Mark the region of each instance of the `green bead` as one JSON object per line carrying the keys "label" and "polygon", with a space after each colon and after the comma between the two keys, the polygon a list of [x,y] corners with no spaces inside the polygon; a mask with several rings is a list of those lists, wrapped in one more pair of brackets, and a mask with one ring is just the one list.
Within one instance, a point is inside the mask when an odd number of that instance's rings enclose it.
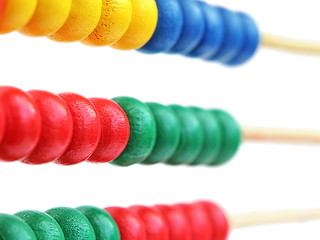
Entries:
{"label": "green bead", "polygon": [[204,142],[203,147],[200,154],[197,157],[190,165],[208,164],[212,162],[213,161],[211,160],[216,158],[220,152],[222,145],[222,136],[221,129],[218,122],[214,116],[210,112],[200,108],[194,107],[189,108],[195,113],[195,115],[198,119],[199,120],[204,131]]}
{"label": "green bead", "polygon": [[204,142],[204,132],[199,121],[193,112],[189,109],[181,106],[175,105],[171,105],[170,107],[175,113],[179,121],[181,126],[181,130],[180,141],[177,149],[174,154],[166,163],[173,165],[184,164],[189,164],[193,162],[201,152]]}
{"label": "green bead", "polygon": [[229,161],[234,155],[237,151],[240,145],[242,140],[242,136],[240,127],[238,123],[231,115],[224,111],[220,110],[211,110],[211,113],[215,116],[219,123],[222,131],[222,147],[218,156],[213,161],[210,165],[221,165]]}
{"label": "green bead", "polygon": [[112,100],[119,104],[125,112],[128,118],[130,125],[130,136],[129,141],[126,148],[122,154],[118,158],[111,162],[116,165],[123,166],[129,166],[136,163],[140,163],[148,157],[152,150],[154,146],[156,138],[156,126],[154,118],[152,113],[148,106],[136,99],[128,97],[119,97],[112,99]]}
{"label": "green bead", "polygon": [[173,155],[178,146],[180,138],[181,126],[175,114],[172,109],[166,106],[156,103],[147,103],[152,112],[155,119],[157,132],[156,135],[156,142],[151,154],[149,155],[147,159],[142,162],[144,164],[153,164],[166,161]]}
{"label": "green bead", "polygon": [[15,214],[17,216],[26,222],[31,228],[36,236],[37,240],[65,240],[64,235],[58,223],[49,215],[45,213],[37,211],[31,211],[27,210],[29,211],[22,211]]}
{"label": "green bead", "polygon": [[75,209],[63,207],[59,207],[57,208],[53,208],[45,212],[54,218],[57,221],[61,228],[64,234],[66,240],[94,240],[96,239],[94,231],[88,219],[77,210]]}
{"label": "green bead", "polygon": [[104,210],[99,208],[88,206],[82,206],[82,207],[75,208],[82,213],[84,215],[85,215],[90,222],[95,232],[96,238],[96,240],[120,240],[120,235],[118,227],[116,223],[112,217]]}
{"label": "green bead", "polygon": [[16,216],[5,214],[0,214],[0,239],[3,240],[37,240],[37,239],[31,228],[28,225],[28,224],[18,217]]}

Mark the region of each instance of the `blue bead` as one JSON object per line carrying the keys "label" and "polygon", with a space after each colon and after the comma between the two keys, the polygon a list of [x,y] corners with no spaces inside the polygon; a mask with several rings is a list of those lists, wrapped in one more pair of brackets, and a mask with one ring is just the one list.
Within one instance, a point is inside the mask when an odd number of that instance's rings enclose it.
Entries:
{"label": "blue bead", "polygon": [[205,22],[204,17],[202,11],[199,6],[195,0],[179,0],[184,20],[183,24],[182,31],[178,40],[174,46],[169,52],[172,53],[185,53],[189,52],[197,46],[201,40],[204,33],[205,27]]}
{"label": "blue bead", "polygon": [[223,20],[219,11],[215,8],[207,4],[202,2],[198,2],[199,5],[203,13],[205,20],[205,29],[204,34],[200,42],[192,51],[187,54],[187,56],[192,57],[204,57],[211,56],[217,52],[219,48],[222,43],[224,35],[224,27]]}
{"label": "blue bead", "polygon": [[223,20],[225,28],[223,43],[217,53],[206,58],[207,60],[214,61],[219,61],[226,64],[233,60],[239,53],[244,45],[245,41],[245,27],[238,14],[221,7],[216,7],[220,14]]}
{"label": "blue bead", "polygon": [[241,50],[239,54],[229,62],[227,64],[231,66],[239,65],[244,63],[250,59],[256,52],[260,43],[260,33],[257,25],[253,19],[249,16],[246,14],[242,13],[238,13],[239,16],[245,26],[245,43]]}
{"label": "blue bead", "polygon": [[158,9],[158,21],[156,29],[152,37],[148,43],[138,50],[144,53],[155,53],[166,52],[170,50],[176,43],[179,37],[182,30],[183,22],[183,18],[182,11],[180,7],[179,0],[156,0],[157,5]]}

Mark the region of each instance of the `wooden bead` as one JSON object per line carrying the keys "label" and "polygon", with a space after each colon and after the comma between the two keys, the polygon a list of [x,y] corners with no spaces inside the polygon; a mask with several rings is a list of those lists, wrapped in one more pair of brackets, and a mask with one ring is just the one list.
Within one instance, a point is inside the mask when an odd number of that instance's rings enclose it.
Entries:
{"label": "wooden bead", "polygon": [[94,230],[96,238],[96,240],[120,240],[120,235],[118,227],[116,223],[112,217],[104,210],[99,208],[88,206],[83,206],[81,207],[75,208],[82,213],[88,219],[92,226]]}
{"label": "wooden bead", "polygon": [[37,239],[32,230],[23,220],[16,216],[4,214],[0,214],[0,239],[7,240],[37,240]]}
{"label": "wooden bead", "polygon": [[0,22],[0,34],[3,34],[18,30],[25,26],[30,20],[34,13],[38,2],[38,0],[5,0],[5,2],[3,6],[4,8],[1,21]]}
{"label": "wooden bead", "polygon": [[132,7],[131,0],[102,0],[102,12],[100,20],[98,24],[92,33],[86,38],[81,42],[87,45],[96,46],[107,46],[114,43],[120,39],[124,35],[128,28],[131,21],[132,13]]}
{"label": "wooden bead", "polygon": [[94,31],[100,19],[102,7],[102,0],[72,0],[71,10],[68,18],[62,27],[55,33],[49,36],[50,39],[61,42],[71,42],[83,40],[85,38]]}
{"label": "wooden bead", "polygon": [[0,159],[7,161],[15,161],[29,156],[35,148],[40,137],[41,129],[41,118],[39,110],[31,97],[19,89],[12,87],[0,87],[0,100],[3,104],[6,118],[6,125],[4,135],[0,147]]}
{"label": "wooden bead", "polygon": [[47,36],[53,34],[59,30],[64,24],[69,16],[72,0],[61,0],[57,1],[47,0],[38,0],[37,7],[33,16],[26,26],[19,30],[22,34],[30,36]]}
{"label": "wooden bead", "polygon": [[93,227],[91,225],[88,219],[77,210],[75,209],[63,207],[58,207],[60,208],[53,208],[45,212],[55,219],[60,226],[64,234],[65,239],[70,240],[94,240],[96,239]]}
{"label": "wooden bead", "polygon": [[123,36],[115,43],[111,47],[118,49],[125,50],[129,50],[141,48],[143,46],[149,41],[153,34],[156,28],[157,24],[158,16],[158,12],[155,0],[132,0],[132,16],[130,24],[127,30]]}
{"label": "wooden bead", "polygon": [[105,208],[105,209],[113,218],[116,222],[120,232],[121,240],[147,240],[146,231],[145,227],[143,223],[137,215],[133,212],[127,209],[118,207],[107,207],[109,208]]}
{"label": "wooden bead", "polygon": [[123,166],[128,166],[136,163],[140,163],[148,157],[152,150],[154,146],[156,138],[156,126],[154,118],[152,113],[148,106],[136,99],[128,97],[120,97],[112,99],[120,105],[125,112],[129,120],[130,126],[130,136],[129,141],[123,153],[115,160],[111,162],[116,165]]}
{"label": "wooden bead", "polygon": [[32,230],[35,235],[37,240],[65,240],[63,232],[58,223],[49,215],[45,213],[37,211],[32,211],[28,210],[26,211],[22,211],[15,214],[18,217],[27,223]]}
{"label": "wooden bead", "polygon": [[6,120],[5,109],[2,103],[0,101],[0,145],[3,138],[6,128]]}
{"label": "wooden bead", "polygon": [[99,98],[91,98],[90,100],[94,105],[98,114],[99,114],[101,122],[101,135],[99,143],[95,151],[88,160],[92,162],[107,162],[111,161],[115,159],[123,152],[127,145],[130,135],[130,125],[127,117],[124,111],[118,104],[111,100]]}
{"label": "wooden bead", "polygon": [[129,210],[134,212],[140,219],[143,223],[145,227],[146,231],[146,239],[159,240],[169,240],[169,232],[167,224],[165,220],[160,211],[157,210],[149,207],[141,206],[134,206],[129,208]]}
{"label": "wooden bead", "polygon": [[71,114],[69,109],[65,102],[58,96],[49,92],[37,90],[33,90],[28,92],[28,93],[32,98],[37,105],[40,112],[42,125],[40,138],[36,147],[33,151],[31,155],[21,161],[30,164],[39,164],[48,163],[53,161],[60,157],[65,151],[69,145],[72,137],[73,129],[73,123]]}
{"label": "wooden bead", "polygon": [[100,139],[101,133],[101,122],[100,117],[97,113],[95,108],[91,101],[77,94],[71,93],[63,93],[59,95],[65,102],[69,108],[72,116],[73,122],[73,134],[71,142],[69,146],[65,152],[61,157],[56,160],[56,163],[64,165],[70,165],[79,163],[84,161],[88,159],[93,153],[98,145]]}
{"label": "wooden bead", "polygon": [[0,20],[1,22],[4,14],[6,2],[8,0],[0,0]]}
{"label": "wooden bead", "polygon": [[177,148],[179,143],[180,139],[181,126],[175,114],[171,108],[157,103],[146,103],[152,112],[155,119],[156,125],[156,141],[154,147],[152,151],[147,158],[147,159],[142,162],[144,164],[153,164],[166,161],[173,155]]}

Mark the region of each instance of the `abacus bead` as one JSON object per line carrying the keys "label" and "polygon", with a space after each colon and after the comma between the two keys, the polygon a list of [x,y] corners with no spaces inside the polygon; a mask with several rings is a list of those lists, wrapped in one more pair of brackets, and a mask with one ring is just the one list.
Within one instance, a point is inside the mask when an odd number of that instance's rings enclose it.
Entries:
{"label": "abacus bead", "polygon": [[102,12],[100,20],[93,32],[86,38],[81,42],[88,45],[97,46],[106,46],[114,43],[120,39],[124,34],[128,28],[131,20],[132,12],[132,7],[131,0],[102,0]]}
{"label": "abacus bead", "polygon": [[28,210],[26,211],[22,211],[15,214],[18,217],[27,223],[33,231],[35,235],[37,240],[65,240],[64,235],[58,223],[49,215],[45,213],[37,211],[32,211]]}
{"label": "abacus bead", "polygon": [[210,112],[196,107],[191,107],[193,108],[190,108],[195,114],[201,124],[202,127],[204,131],[204,143],[202,149],[200,153],[197,157],[191,164],[192,165],[207,164],[212,162],[212,159],[216,158],[220,152],[222,145],[222,134],[221,129],[217,120]]}
{"label": "abacus bead", "polygon": [[5,109],[2,103],[1,101],[0,104],[0,145],[3,138],[5,132],[6,126],[6,120]]}
{"label": "abacus bead", "polygon": [[119,156],[123,151],[127,145],[129,139],[130,133],[130,127],[128,119],[124,111],[118,104],[111,100],[99,98],[91,98],[90,100],[94,105],[98,114],[99,114],[101,122],[101,135],[99,143],[95,151],[88,160],[92,162],[108,162],[113,160]]}
{"label": "abacus bead", "polygon": [[91,34],[97,25],[100,19],[102,7],[102,0],[72,0],[71,10],[68,18],[62,27],[58,31],[53,34],[49,36],[50,39],[61,42],[72,42],[79,41],[85,38],[90,34]]}
{"label": "abacus bead", "polygon": [[0,0],[0,20],[2,21],[3,16],[5,9],[5,5],[7,0]]}
{"label": "abacus bead", "polygon": [[6,0],[4,4],[3,14],[0,23],[0,34],[3,34],[18,30],[27,24],[33,15],[37,5],[38,0],[23,0],[25,1],[17,0]]}
{"label": "abacus bead", "polygon": [[101,133],[101,125],[100,116],[98,115],[94,106],[89,100],[77,94],[71,93],[63,93],[59,95],[65,102],[70,109],[73,121],[73,135],[70,143],[67,149],[62,156],[57,159],[56,163],[64,165],[69,165],[76,164],[82,162],[86,160],[92,155],[96,148],[99,142]]}
{"label": "abacus bead", "polygon": [[94,240],[96,239],[94,231],[88,219],[77,210],[75,209],[63,207],[59,207],[57,208],[53,208],[45,212],[55,219],[60,226],[64,234],[65,239],[68,240]]}
{"label": "abacus bead", "polygon": [[140,163],[148,157],[152,150],[154,146],[156,138],[156,126],[154,118],[152,113],[148,106],[136,99],[128,97],[120,97],[112,99],[120,105],[125,112],[129,120],[130,126],[130,136],[129,141],[126,148],[122,154],[115,160],[111,163],[118,165],[123,166],[128,166],[136,163]]}
{"label": "abacus bead", "polygon": [[239,17],[242,21],[245,27],[245,43],[238,55],[233,58],[233,59],[227,64],[232,66],[242,64],[249,60],[256,52],[260,43],[260,35],[259,30],[256,23],[255,22],[249,15],[242,13],[238,13]]}
{"label": "abacus bead", "polygon": [[31,19],[26,26],[19,30],[23,34],[31,36],[47,36],[52,34],[59,30],[63,25],[67,19],[69,15],[71,7],[72,0],[62,0],[58,1],[46,0],[38,0],[37,8]]}
{"label": "abacus bead", "polygon": [[205,23],[205,28],[204,33],[201,40],[197,46],[191,51],[187,53],[187,56],[192,57],[201,57],[206,58],[204,57],[210,56],[216,53],[219,49],[224,40],[224,30],[225,32],[223,21],[221,15],[217,9],[203,2],[198,2],[199,6],[202,11]]}
{"label": "abacus bead", "polygon": [[193,240],[191,234],[190,224],[187,219],[186,216],[182,210],[171,206],[163,205],[157,205],[153,207],[162,213],[162,215],[168,227],[169,233],[169,240]]}
{"label": "abacus bead", "polygon": [[156,141],[153,149],[151,153],[146,160],[141,163],[148,164],[153,164],[166,161],[173,155],[177,148],[179,143],[180,138],[181,126],[175,114],[171,108],[157,103],[146,103],[152,112],[155,119],[156,125]]}
{"label": "abacus bead", "polygon": [[146,231],[146,235],[147,239],[158,240],[169,240],[169,232],[168,227],[161,213],[157,209],[149,208],[151,207],[139,206],[134,206],[129,208],[132,211],[137,215],[138,215],[140,219],[143,223],[145,227]]}
{"label": "abacus bead", "polygon": [[174,165],[183,164],[189,164],[193,162],[197,157],[200,153],[204,143],[204,134],[203,129],[199,121],[193,112],[189,109],[181,106],[175,105],[170,105],[171,108],[175,113],[181,125],[181,132],[180,141],[178,147],[173,156],[172,155],[166,163]]}
{"label": "abacus bead", "polygon": [[239,125],[237,122],[231,115],[224,111],[220,110],[211,110],[212,114],[215,116],[219,123],[220,127],[222,131],[222,147],[219,154],[211,164],[212,165],[220,165],[225,163],[230,160],[237,151],[241,143],[241,137],[242,139],[241,130]]}
{"label": "abacus bead", "polygon": [[21,161],[29,164],[41,164],[51,162],[55,160],[63,154],[67,148],[71,140],[73,128],[72,117],[70,111],[68,107],[62,99],[58,96],[49,92],[37,90],[33,90],[28,92],[37,105],[39,109],[41,117],[42,125],[41,133],[40,138],[36,147],[32,154],[26,158]]}
{"label": "abacus bead", "polygon": [[12,87],[0,87],[0,102],[2,102],[5,110],[6,122],[5,132],[0,147],[0,159],[7,161],[15,161],[26,157],[32,153],[36,146],[40,137],[41,129],[41,118],[39,110],[31,97],[19,89]]}
{"label": "abacus bead", "polygon": [[175,45],[170,49],[170,53],[185,53],[189,52],[197,46],[201,40],[204,33],[205,27],[205,22],[204,17],[201,10],[199,6],[195,0],[179,0],[179,2],[182,12],[183,19],[183,23],[181,33]]}
{"label": "abacus bead", "polygon": [[0,239],[7,240],[37,240],[37,239],[31,228],[23,220],[16,216],[5,214],[0,214]]}
{"label": "abacus bead", "polygon": [[166,52],[170,50],[174,46],[178,39],[182,30],[183,18],[182,11],[180,7],[179,0],[165,0],[167,1],[160,0],[156,0],[158,11],[158,21],[156,29],[152,37],[143,47],[138,50],[145,53],[155,53]]}
{"label": "abacus bead", "polygon": [[146,231],[145,227],[143,223],[135,213],[127,209],[119,207],[110,207],[104,209],[112,216],[116,223],[118,227],[120,232],[121,240],[147,240]]}
{"label": "abacus bead", "polygon": [[219,206],[213,203],[203,201],[205,202],[200,202],[193,204],[203,209],[203,211],[207,214],[210,226],[211,226],[212,233],[212,237],[209,239],[220,240],[226,240],[228,236],[229,232],[229,223],[225,213],[224,212]]}
{"label": "abacus bead", "polygon": [[96,240],[120,240],[120,235],[119,230],[113,218],[104,210],[99,208],[88,206],[82,206],[82,207],[75,208],[82,213],[88,219],[92,226],[94,230],[96,238]]}
{"label": "abacus bead", "polygon": [[155,0],[132,0],[132,16],[131,21],[127,30],[123,36],[117,41],[111,47],[118,49],[125,50],[129,50],[141,48],[143,46],[149,41],[153,34],[155,30],[157,25],[158,15],[158,11]]}
{"label": "abacus bead", "polygon": [[234,58],[238,55],[244,45],[245,37],[245,31],[243,23],[237,14],[224,8],[218,7],[216,9],[219,11],[224,23],[223,23],[225,27],[224,36],[222,44],[219,49],[214,55],[206,57],[208,60],[212,60],[227,64]]}

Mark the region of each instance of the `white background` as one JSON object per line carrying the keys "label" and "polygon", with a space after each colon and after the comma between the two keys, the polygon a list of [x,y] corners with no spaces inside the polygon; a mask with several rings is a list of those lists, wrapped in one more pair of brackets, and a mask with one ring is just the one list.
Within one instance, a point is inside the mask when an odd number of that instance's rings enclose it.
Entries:
{"label": "white background", "polygon": [[[90,97],[104,97],[109,98],[126,95],[138,98],[143,101],[154,101],[166,104],[194,105],[209,108],[222,108],[232,113],[242,125],[310,129],[320,129],[320,87],[319,58],[275,52],[261,48],[251,62],[238,68],[227,68],[217,64],[177,56],[161,55],[149,56],[134,51],[123,52],[107,48],[92,48],[78,44],[60,44],[44,38],[37,39],[25,37],[17,33],[0,36],[0,63],[1,85],[12,85],[26,90],[35,89],[49,90],[55,93],[71,91]],[[85,163],[69,167],[63,167],[52,164],[41,166],[30,166],[19,163],[0,163],[0,212],[13,213],[20,210],[29,209],[45,210],[52,207],[61,206],[75,207],[86,204],[104,207],[112,205],[125,206],[136,204],[145,204],[187,202],[203,199],[213,200],[219,203],[231,214],[258,210],[320,207],[320,148],[313,146],[300,146],[244,143],[238,154],[231,163],[219,168],[193,167],[174,167],[161,165],[121,168],[106,164],[97,165]],[[211,3],[250,13],[258,22],[262,32],[268,32],[305,39],[320,40],[320,2],[313,0],[270,0],[266,1],[238,0],[216,0]],[[273,239],[305,239],[312,240],[320,238],[320,221],[312,223],[279,225],[231,231],[230,240]]]}

